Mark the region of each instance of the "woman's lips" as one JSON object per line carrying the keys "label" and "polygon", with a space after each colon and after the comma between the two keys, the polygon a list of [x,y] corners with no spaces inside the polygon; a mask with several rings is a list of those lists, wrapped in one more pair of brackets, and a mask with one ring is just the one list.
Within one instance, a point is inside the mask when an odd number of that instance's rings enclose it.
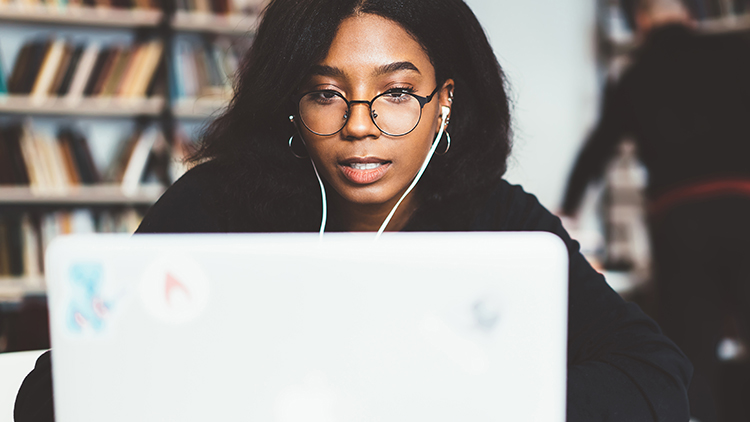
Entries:
{"label": "woman's lips", "polygon": [[363,158],[361,159],[352,159],[339,163],[339,167],[346,178],[350,181],[356,184],[370,184],[382,178],[390,168],[391,162],[383,160],[370,158]]}

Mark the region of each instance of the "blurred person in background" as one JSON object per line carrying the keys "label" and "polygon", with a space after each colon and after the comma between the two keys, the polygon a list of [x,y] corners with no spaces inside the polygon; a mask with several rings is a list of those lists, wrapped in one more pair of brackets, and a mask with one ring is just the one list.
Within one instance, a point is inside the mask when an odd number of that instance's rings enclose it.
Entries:
{"label": "blurred person in background", "polygon": [[[701,422],[748,420],[748,416],[721,403],[717,347],[726,333],[728,320],[737,322],[738,334],[748,341],[750,327],[750,196],[750,47],[745,34],[731,33],[708,35],[698,34],[687,8],[677,0],[642,0],[637,3],[635,19],[640,46],[633,54],[633,61],[616,82],[612,82],[606,87],[600,119],[581,151],[568,182],[562,213],[568,216],[576,215],[588,183],[601,178],[609,161],[616,153],[618,144],[625,138],[635,141],[640,158],[648,171],[647,211],[655,273],[657,319],[665,333],[678,344],[693,362],[695,373],[689,391],[692,418]],[[747,370],[746,361],[740,368]]]}

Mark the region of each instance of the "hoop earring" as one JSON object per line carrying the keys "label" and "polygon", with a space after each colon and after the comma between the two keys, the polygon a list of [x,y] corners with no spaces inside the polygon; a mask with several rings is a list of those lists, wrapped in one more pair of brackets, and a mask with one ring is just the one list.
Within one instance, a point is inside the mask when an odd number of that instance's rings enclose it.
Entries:
{"label": "hoop earring", "polygon": [[[444,133],[444,134],[447,139],[447,145],[444,151],[440,152],[435,151],[435,155],[436,154],[441,156],[446,154],[449,150],[451,146],[451,139],[449,134],[446,130]],[[441,140],[442,142],[442,137]]]}
{"label": "hoop earring", "polygon": [[293,140],[295,135],[292,135],[289,139],[288,143],[289,149],[290,147],[291,152],[296,158],[301,159],[307,158],[310,156],[300,155],[296,153],[292,144],[293,144]]}

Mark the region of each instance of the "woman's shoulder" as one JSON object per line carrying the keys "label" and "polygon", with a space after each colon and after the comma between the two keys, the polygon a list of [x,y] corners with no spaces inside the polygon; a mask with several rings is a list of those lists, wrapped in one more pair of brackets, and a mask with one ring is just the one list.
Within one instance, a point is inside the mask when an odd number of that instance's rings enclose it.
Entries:
{"label": "woman's shoulder", "polygon": [[180,233],[221,232],[226,230],[221,223],[223,213],[221,204],[225,202],[222,197],[225,192],[222,179],[224,178],[221,166],[213,162],[207,162],[198,165],[189,170],[171,186],[164,193],[154,205],[149,209],[136,233]]}
{"label": "woman's shoulder", "polygon": [[522,186],[510,183],[502,178],[492,189],[485,202],[480,207],[477,220],[474,225],[474,230],[508,231],[545,231],[558,232],[560,227],[559,219],[555,216],[542,205],[536,196],[524,190]]}

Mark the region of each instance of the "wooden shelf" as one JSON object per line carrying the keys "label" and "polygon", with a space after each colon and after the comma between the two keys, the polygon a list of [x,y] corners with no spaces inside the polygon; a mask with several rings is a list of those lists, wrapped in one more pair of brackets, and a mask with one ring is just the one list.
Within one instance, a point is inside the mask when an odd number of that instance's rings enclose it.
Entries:
{"label": "wooden shelf", "polygon": [[172,106],[172,110],[175,117],[186,119],[196,119],[201,120],[216,117],[227,105],[230,100],[230,97],[208,97],[206,98],[185,98],[175,101]]}
{"label": "wooden shelf", "polygon": [[161,114],[165,106],[165,99],[160,97],[144,98],[83,98],[71,101],[67,98],[45,97],[34,98],[27,96],[8,95],[0,97],[0,114],[58,115],[68,115],[98,117],[130,117],[142,115],[151,116],[157,116]]}
{"label": "wooden shelf", "polygon": [[179,9],[172,18],[172,27],[178,31],[207,32],[219,34],[236,35],[243,35],[255,31],[259,15],[218,15],[206,13],[186,12]]}
{"label": "wooden shelf", "polygon": [[67,7],[62,7],[39,5],[17,5],[0,5],[0,20],[21,22],[83,26],[131,28],[136,27],[155,27],[160,23],[163,17],[163,12],[159,10],[98,8],[73,6]]}
{"label": "wooden shelf", "polygon": [[0,187],[0,205],[43,205],[54,204],[87,206],[88,205],[151,205],[161,196],[165,189],[162,185],[156,184],[152,185],[143,185],[133,192],[124,191],[122,187],[117,185],[76,186],[64,189],[38,189],[25,186],[21,187],[9,186]]}
{"label": "wooden shelf", "polygon": [[33,295],[41,295],[46,293],[44,277],[4,277],[0,277],[0,302],[20,302],[24,296]]}

